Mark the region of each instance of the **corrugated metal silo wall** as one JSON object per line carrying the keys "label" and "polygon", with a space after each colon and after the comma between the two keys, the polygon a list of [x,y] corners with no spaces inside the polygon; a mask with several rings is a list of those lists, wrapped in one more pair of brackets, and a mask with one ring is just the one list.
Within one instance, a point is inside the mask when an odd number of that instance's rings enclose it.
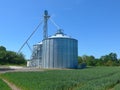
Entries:
{"label": "corrugated metal silo wall", "polygon": [[68,38],[49,38],[45,40],[43,40],[42,61],[42,68],[76,68],[78,63],[77,59],[78,55],[78,41],[76,39]]}

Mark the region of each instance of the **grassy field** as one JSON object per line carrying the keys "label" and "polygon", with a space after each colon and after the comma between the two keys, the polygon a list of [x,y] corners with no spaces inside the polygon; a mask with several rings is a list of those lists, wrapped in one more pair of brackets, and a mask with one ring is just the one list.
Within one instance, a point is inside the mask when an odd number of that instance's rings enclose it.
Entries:
{"label": "grassy field", "polygon": [[13,83],[17,86],[21,88],[23,90],[120,90],[120,67],[92,67],[90,68],[83,69],[69,70],[49,70],[38,72],[15,72],[2,74],[1,76],[9,81]]}
{"label": "grassy field", "polygon": [[11,87],[8,87],[8,86],[5,82],[4,83],[2,79],[0,79],[0,90],[13,90],[9,88]]}

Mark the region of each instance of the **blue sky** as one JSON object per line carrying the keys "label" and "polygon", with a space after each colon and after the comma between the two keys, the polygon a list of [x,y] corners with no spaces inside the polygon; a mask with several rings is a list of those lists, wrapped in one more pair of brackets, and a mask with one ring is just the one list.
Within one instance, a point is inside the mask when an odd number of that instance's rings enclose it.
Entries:
{"label": "blue sky", "polygon": [[[74,38],[78,39],[79,42],[78,47],[79,45],[78,52],[80,56],[85,55],[93,55],[98,58],[103,55],[110,54],[108,53],[113,52],[117,53],[119,58],[120,58],[120,43],[119,39],[120,33],[120,0],[0,0],[0,45],[1,45],[5,46],[8,50],[12,50],[17,52],[21,46],[28,37],[40,22],[43,15],[44,10],[48,10],[51,17],[64,31],[64,33],[73,37]],[[41,41],[43,37],[43,33],[42,30],[43,26],[41,25],[39,29],[33,36],[30,40],[29,43],[32,48],[33,43],[34,44]],[[56,31],[57,30],[55,26],[50,22],[48,23],[49,29],[49,35],[53,35]],[[27,56],[25,57],[29,58],[31,53],[27,46],[25,46],[22,50],[22,52]]]}

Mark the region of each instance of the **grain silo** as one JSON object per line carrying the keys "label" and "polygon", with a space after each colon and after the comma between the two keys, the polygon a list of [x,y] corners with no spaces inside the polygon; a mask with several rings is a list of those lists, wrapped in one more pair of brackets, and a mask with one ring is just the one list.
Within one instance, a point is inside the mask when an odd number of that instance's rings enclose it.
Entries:
{"label": "grain silo", "polygon": [[48,39],[43,40],[43,45],[42,60],[42,67],[45,68],[73,68],[77,67],[77,55],[78,57],[77,50],[78,50],[77,46],[78,48],[77,43],[78,43],[76,39],[70,38],[68,35],[67,37],[64,33],[63,34],[61,30],[57,30],[59,31],[53,36],[46,38]]}
{"label": "grain silo", "polygon": [[47,21],[50,16],[48,16],[48,12],[46,11],[45,10],[44,21],[44,29],[43,31],[44,33],[42,42],[37,44],[33,46],[33,52],[30,66],[32,67],[49,68],[76,68],[78,64],[78,41],[76,39],[72,38],[71,37],[64,34],[61,29],[57,30],[57,33],[56,31],[55,35],[48,37],[47,34]]}

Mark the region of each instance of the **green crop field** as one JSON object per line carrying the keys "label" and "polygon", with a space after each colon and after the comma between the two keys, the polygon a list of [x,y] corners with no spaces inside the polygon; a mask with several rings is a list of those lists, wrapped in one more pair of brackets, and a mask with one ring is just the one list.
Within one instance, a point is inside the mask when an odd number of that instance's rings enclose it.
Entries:
{"label": "green crop field", "polygon": [[23,90],[120,90],[120,67],[93,67],[84,69],[68,70],[48,70],[37,72],[14,72],[2,74],[1,77],[4,78],[13,83],[17,86]]}
{"label": "green crop field", "polygon": [[4,83],[2,79],[0,79],[0,90],[11,90],[9,86],[8,88],[8,86],[5,82]]}

